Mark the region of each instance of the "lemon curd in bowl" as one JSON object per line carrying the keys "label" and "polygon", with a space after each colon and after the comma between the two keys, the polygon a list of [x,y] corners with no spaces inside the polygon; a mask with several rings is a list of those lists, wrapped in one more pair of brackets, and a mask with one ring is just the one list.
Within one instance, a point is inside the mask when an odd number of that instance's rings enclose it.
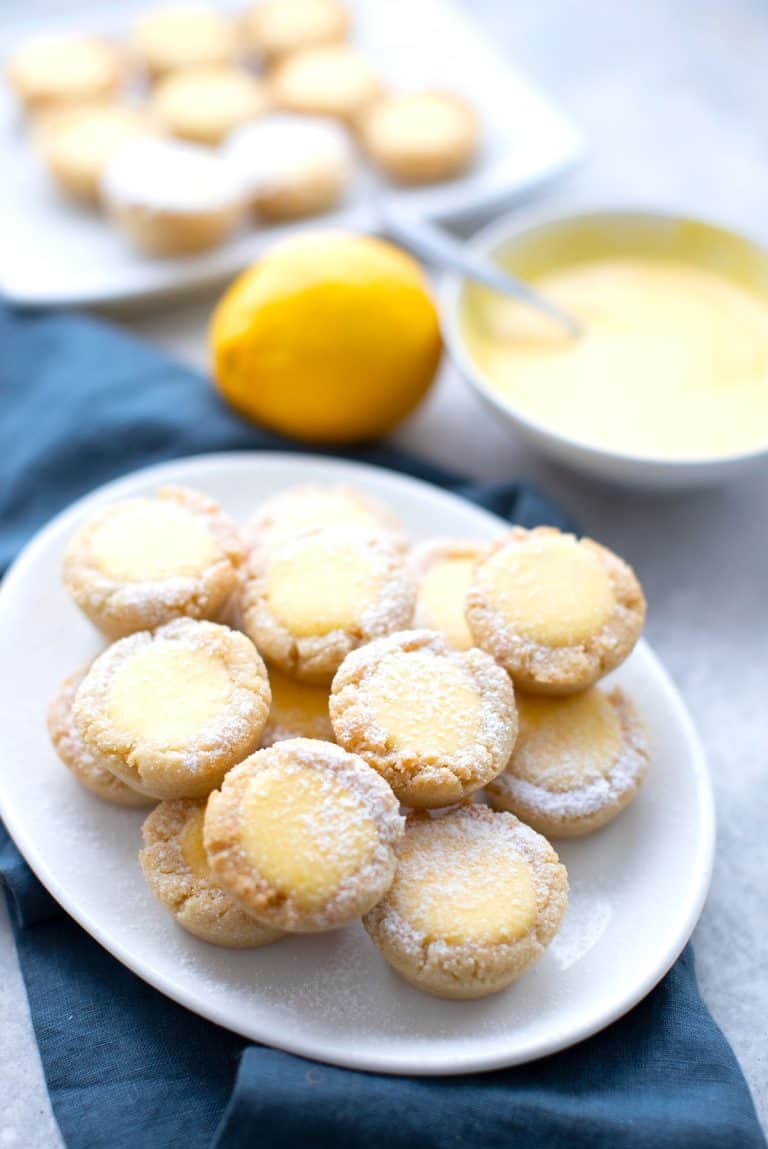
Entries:
{"label": "lemon curd in bowl", "polygon": [[768,450],[768,257],[749,241],[714,225],[662,215],[614,212],[563,218],[518,231],[498,225],[480,236],[476,245],[573,315],[583,324],[583,333],[574,339],[541,314],[476,284],[460,283],[448,297],[448,339],[467,376],[488,402],[553,455],[597,474],[640,482],[705,480]]}

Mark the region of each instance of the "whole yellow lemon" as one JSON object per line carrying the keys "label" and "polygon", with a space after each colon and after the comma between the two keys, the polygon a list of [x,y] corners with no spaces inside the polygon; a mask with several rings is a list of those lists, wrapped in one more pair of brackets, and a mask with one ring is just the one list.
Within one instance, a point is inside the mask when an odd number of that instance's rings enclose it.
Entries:
{"label": "whole yellow lemon", "polygon": [[302,236],[276,245],[231,285],[215,309],[210,332],[214,376],[223,395],[245,416],[283,434],[314,442],[353,442],[386,433],[416,406],[431,384],[440,359],[441,342],[438,315],[419,265],[400,249],[373,237],[328,232]]}

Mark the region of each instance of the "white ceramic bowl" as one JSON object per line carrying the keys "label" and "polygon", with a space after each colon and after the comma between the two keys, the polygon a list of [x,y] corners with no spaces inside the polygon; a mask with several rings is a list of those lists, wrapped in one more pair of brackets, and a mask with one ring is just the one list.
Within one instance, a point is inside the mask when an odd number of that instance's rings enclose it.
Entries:
{"label": "white ceramic bowl", "polygon": [[[461,275],[446,275],[441,286],[443,333],[449,351],[465,380],[500,421],[553,459],[592,476],[629,486],[660,489],[699,486],[717,483],[741,473],[758,460],[768,458],[768,445],[736,455],[678,459],[614,451],[585,442],[541,423],[505,399],[489,385],[478,368],[467,345],[462,326],[462,312],[467,282]],[[768,297],[768,252],[745,237],[718,225],[660,211],[602,210],[568,214],[513,215],[497,220],[477,233],[469,242],[471,249],[489,256],[513,257],[523,244],[567,242],[578,229],[590,228],[619,252],[631,241],[634,250],[650,250],[679,257],[684,246],[697,248],[697,259],[712,252],[712,267],[748,269],[750,277]]]}

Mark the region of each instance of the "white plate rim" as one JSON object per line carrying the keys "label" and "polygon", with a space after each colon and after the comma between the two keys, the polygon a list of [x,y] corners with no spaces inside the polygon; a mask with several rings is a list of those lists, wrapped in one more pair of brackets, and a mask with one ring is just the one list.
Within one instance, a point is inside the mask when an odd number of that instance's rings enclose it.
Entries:
{"label": "white plate rim", "polygon": [[[420,1053],[418,1067],[393,1068],[391,1059],[365,1053],[357,1058],[329,1055],[322,1042],[310,1037],[306,1041],[276,1040],[274,1032],[258,1033],[259,1026],[251,1024],[247,1033],[233,1027],[226,1014],[149,967],[147,962],[134,956],[129,947],[107,936],[97,923],[79,909],[74,898],[61,886],[32,837],[28,836],[6,800],[0,774],[0,813],[6,829],[37,878],[59,904],[100,945],[138,977],[190,1011],[247,1039],[306,1058],[354,1070],[396,1076],[451,1076],[476,1073],[529,1063],[574,1046],[605,1028],[631,1010],[662,980],[687,944],[702,911],[712,877],[716,831],[714,797],[703,747],[691,718],[673,680],[644,638],[637,644],[663,686],[685,740],[690,756],[700,830],[690,868],[695,878],[677,932],[634,990],[607,1004],[593,1016],[565,1031],[531,1042],[528,1051],[512,1055],[472,1053],[463,1061],[453,1051],[450,1062]],[[172,480],[177,467],[199,466],[201,473],[223,467],[250,465],[265,458],[310,473],[320,468],[337,469],[345,478],[365,480],[366,474],[373,472],[407,488],[428,488],[431,495],[450,502],[467,500],[421,479],[380,466],[311,453],[232,451],[186,456],[135,470],[88,492],[53,517],[28,542],[0,582],[0,617],[16,583],[23,578],[51,537],[69,522],[74,523],[91,504],[133,488],[138,483]],[[509,524],[484,509],[472,504],[497,530]]]}

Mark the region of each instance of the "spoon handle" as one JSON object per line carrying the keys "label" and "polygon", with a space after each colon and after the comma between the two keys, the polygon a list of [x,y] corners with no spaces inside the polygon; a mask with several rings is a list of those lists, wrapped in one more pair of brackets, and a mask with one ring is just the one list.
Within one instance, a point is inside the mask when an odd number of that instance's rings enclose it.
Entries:
{"label": "spoon handle", "polygon": [[425,221],[393,210],[382,202],[378,206],[379,221],[389,237],[400,243],[418,257],[441,268],[457,272],[491,289],[516,299],[547,315],[572,336],[577,337],[583,332],[579,322],[548,299],[542,296],[527,284],[508,273],[484,257],[473,252],[447,232]]}

